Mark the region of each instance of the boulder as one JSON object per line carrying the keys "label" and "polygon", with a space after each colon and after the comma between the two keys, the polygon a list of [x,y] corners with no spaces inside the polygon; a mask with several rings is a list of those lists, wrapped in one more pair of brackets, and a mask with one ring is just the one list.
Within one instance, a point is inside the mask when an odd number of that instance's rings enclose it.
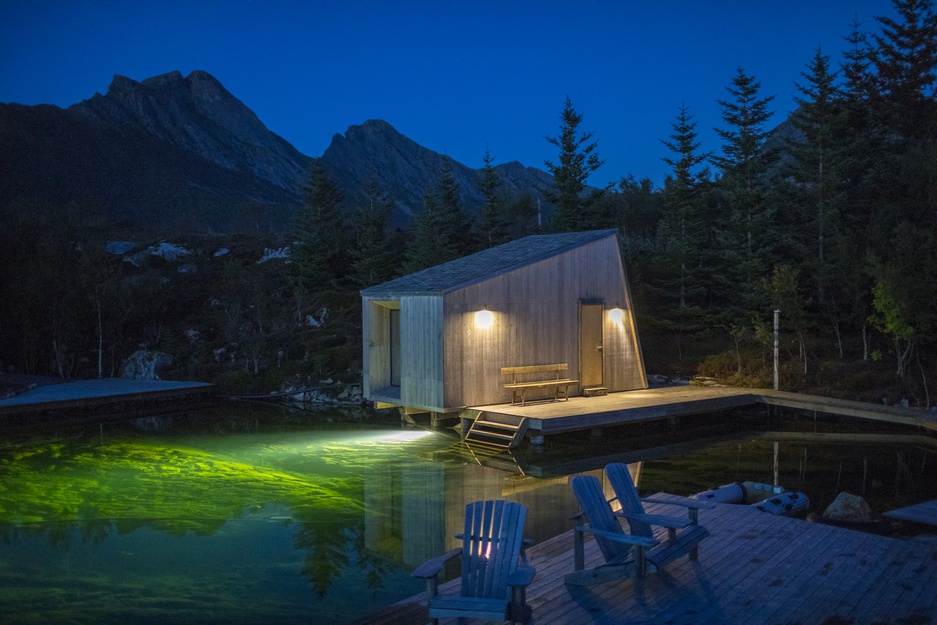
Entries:
{"label": "boulder", "polygon": [[842,492],[837,497],[823,513],[823,519],[838,521],[865,523],[871,522],[871,515],[869,506],[862,497]]}
{"label": "boulder", "polygon": [[138,350],[131,355],[124,363],[122,367],[121,377],[127,379],[154,380],[161,380],[159,373],[172,365],[173,361],[172,356],[163,352],[146,350]]}

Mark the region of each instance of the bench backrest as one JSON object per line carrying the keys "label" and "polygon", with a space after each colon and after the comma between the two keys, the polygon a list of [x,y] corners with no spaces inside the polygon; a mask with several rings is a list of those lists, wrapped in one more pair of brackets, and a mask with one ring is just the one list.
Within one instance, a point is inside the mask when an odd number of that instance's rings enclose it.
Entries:
{"label": "bench backrest", "polygon": [[568,363],[560,363],[556,364],[536,365],[527,366],[505,367],[501,367],[501,375],[507,375],[549,372],[555,372],[568,370]]}

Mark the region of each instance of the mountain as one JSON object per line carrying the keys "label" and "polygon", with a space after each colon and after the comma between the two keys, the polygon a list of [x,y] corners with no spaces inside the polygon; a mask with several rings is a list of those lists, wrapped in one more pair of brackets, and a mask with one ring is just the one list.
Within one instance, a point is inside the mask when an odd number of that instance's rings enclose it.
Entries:
{"label": "mountain", "polygon": [[[478,213],[483,203],[483,197],[479,189],[483,170],[472,169],[438,153],[421,146],[395,130],[389,123],[379,120],[369,120],[363,124],[349,127],[344,136],[336,133],[322,158],[353,202],[364,197],[360,192],[369,178],[377,179],[382,188],[395,203],[395,210],[391,217],[391,223],[404,224],[422,210],[424,193],[434,191],[446,160],[453,163],[453,176],[461,190],[463,207],[470,213]],[[525,167],[516,161],[494,167],[502,183],[497,191],[507,197],[515,197],[528,192],[535,199],[542,198],[542,190],[552,186],[552,177],[544,171]]]}
{"label": "mountain", "polygon": [[288,221],[301,201],[301,189],[309,159],[266,128],[252,112],[205,72],[194,72],[185,78],[175,72],[138,82],[116,75],[106,95],[100,94],[66,109],[48,105],[30,106],[0,103],[0,206],[17,206],[49,203],[55,205],[71,204],[102,210],[108,217],[142,228],[176,231],[246,229],[262,213],[266,230]]}
{"label": "mountain", "polygon": [[[301,201],[311,159],[265,127],[257,116],[208,72],[194,71],[186,77],[176,71],[140,81],[116,75],[106,92],[64,109],[49,105],[0,104],[0,210],[38,210],[45,205],[71,205],[103,212],[108,218],[134,227],[169,232],[288,231]],[[363,196],[362,185],[373,176],[394,202],[393,224],[405,225],[414,213],[422,210],[424,191],[434,189],[447,157],[420,146],[383,121],[371,120],[335,136],[322,158],[345,191],[349,211]],[[498,167],[502,193],[509,197],[527,193],[538,199],[553,179],[545,172],[513,162]],[[453,162],[453,172],[462,190],[464,207],[471,212],[479,209],[482,200],[477,188],[481,172]]]}

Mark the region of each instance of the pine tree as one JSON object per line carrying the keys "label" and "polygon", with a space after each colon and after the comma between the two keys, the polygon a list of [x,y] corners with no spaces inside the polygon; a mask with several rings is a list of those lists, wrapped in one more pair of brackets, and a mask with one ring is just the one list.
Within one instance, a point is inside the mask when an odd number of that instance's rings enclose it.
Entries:
{"label": "pine tree", "polygon": [[878,91],[894,103],[893,111],[899,113],[892,120],[898,125],[912,130],[921,120],[921,116],[933,115],[937,61],[937,15],[933,12],[932,0],[894,0],[895,7],[901,18],[901,22],[885,16],[876,19],[883,25],[883,34],[873,36],[876,51],[872,59],[876,70]]}
{"label": "pine tree", "polygon": [[403,267],[403,274],[415,273],[422,270],[453,259],[458,256],[456,244],[448,236],[438,198],[432,194],[426,193],[424,197],[424,211],[412,219],[412,238],[407,247],[404,258]]}
{"label": "pine tree", "polygon": [[703,184],[709,173],[699,170],[711,154],[698,152],[701,144],[698,140],[697,123],[684,103],[680,105],[676,121],[671,123],[673,133],[662,143],[675,154],[675,158],[663,158],[664,162],[672,167],[672,173],[666,180],[663,195],[663,213],[658,232],[661,242],[674,277],[671,289],[679,309],[683,309],[704,289],[700,274],[705,264],[704,257],[708,246],[704,211]]}
{"label": "pine tree", "polygon": [[387,281],[395,275],[399,262],[393,246],[386,236],[387,220],[393,208],[393,204],[382,190],[376,178],[372,177],[365,182],[364,189],[365,199],[356,209],[355,230],[355,244],[353,250],[353,265],[355,285],[362,289]]}
{"label": "pine tree", "polygon": [[768,173],[776,157],[764,149],[767,136],[766,124],[772,114],[767,108],[774,96],[759,98],[760,82],[739,67],[730,87],[726,88],[733,100],[717,100],[722,108],[722,118],[728,127],[715,130],[724,141],[721,156],[714,156],[710,159],[722,171],[718,186],[722,200],[722,215],[719,235],[723,266],[717,276],[722,282],[721,287],[729,309],[739,307],[732,315],[753,313],[762,306],[754,300],[759,282],[766,277],[780,238],[775,223]]}
{"label": "pine tree", "polygon": [[563,108],[559,135],[555,137],[547,136],[546,141],[560,149],[557,162],[545,161],[545,165],[554,178],[554,189],[545,194],[547,200],[555,205],[556,211],[553,217],[554,226],[557,231],[587,230],[595,226],[595,218],[590,213],[590,208],[601,198],[602,191],[594,192],[584,196],[588,177],[605,162],[599,157],[597,142],[592,140],[594,132],[580,132],[579,127],[583,118],[574,108],[568,96]]}
{"label": "pine tree", "polygon": [[439,227],[448,246],[454,250],[451,254],[447,254],[444,262],[467,254],[475,250],[475,239],[471,221],[463,210],[461,198],[461,189],[454,175],[454,167],[452,159],[447,157],[444,161],[438,182],[436,195],[438,207]]}
{"label": "pine tree", "polygon": [[875,157],[867,175],[864,190],[872,200],[870,207],[875,209],[867,229],[872,267],[874,325],[893,340],[900,377],[904,374],[919,345],[931,339],[937,329],[937,278],[937,256],[934,252],[937,233],[937,98],[934,89],[937,67],[937,20],[930,0],[893,0],[899,19],[879,17],[883,33],[875,35],[871,58],[874,69],[878,97],[871,100],[872,118],[878,124],[873,135],[877,141]]}
{"label": "pine tree", "polygon": [[802,97],[794,97],[799,106],[792,117],[792,123],[802,134],[802,140],[788,142],[788,148],[795,160],[793,175],[800,193],[804,217],[798,221],[804,227],[797,234],[811,260],[809,264],[819,303],[823,304],[831,272],[826,248],[831,225],[837,225],[840,195],[838,185],[840,168],[834,143],[841,110],[839,93],[835,85],[836,74],[831,69],[830,58],[818,49],[808,65],[807,72],[800,72],[806,82],[795,86]]}
{"label": "pine tree", "polygon": [[492,164],[494,159],[490,151],[487,147],[483,159],[482,177],[479,188],[484,198],[481,221],[480,232],[482,247],[489,248],[505,243],[509,240],[508,226],[502,201],[497,191],[501,182]]}
{"label": "pine tree", "polygon": [[350,267],[349,249],[344,220],[340,209],[344,196],[342,190],[332,178],[321,159],[315,159],[310,171],[309,182],[304,191],[305,204],[298,214],[290,258],[290,276],[296,303],[297,321],[305,319],[305,310],[310,303],[308,298],[337,289],[347,274]]}

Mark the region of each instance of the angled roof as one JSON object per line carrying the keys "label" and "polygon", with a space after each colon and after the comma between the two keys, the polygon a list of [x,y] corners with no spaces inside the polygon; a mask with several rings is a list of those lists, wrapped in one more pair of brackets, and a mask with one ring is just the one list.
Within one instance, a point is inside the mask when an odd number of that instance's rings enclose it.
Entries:
{"label": "angled roof", "polygon": [[617,229],[529,236],[374,286],[362,290],[361,295],[370,297],[391,296],[406,294],[439,294],[448,293],[543,260],[604,238],[617,235]]}

